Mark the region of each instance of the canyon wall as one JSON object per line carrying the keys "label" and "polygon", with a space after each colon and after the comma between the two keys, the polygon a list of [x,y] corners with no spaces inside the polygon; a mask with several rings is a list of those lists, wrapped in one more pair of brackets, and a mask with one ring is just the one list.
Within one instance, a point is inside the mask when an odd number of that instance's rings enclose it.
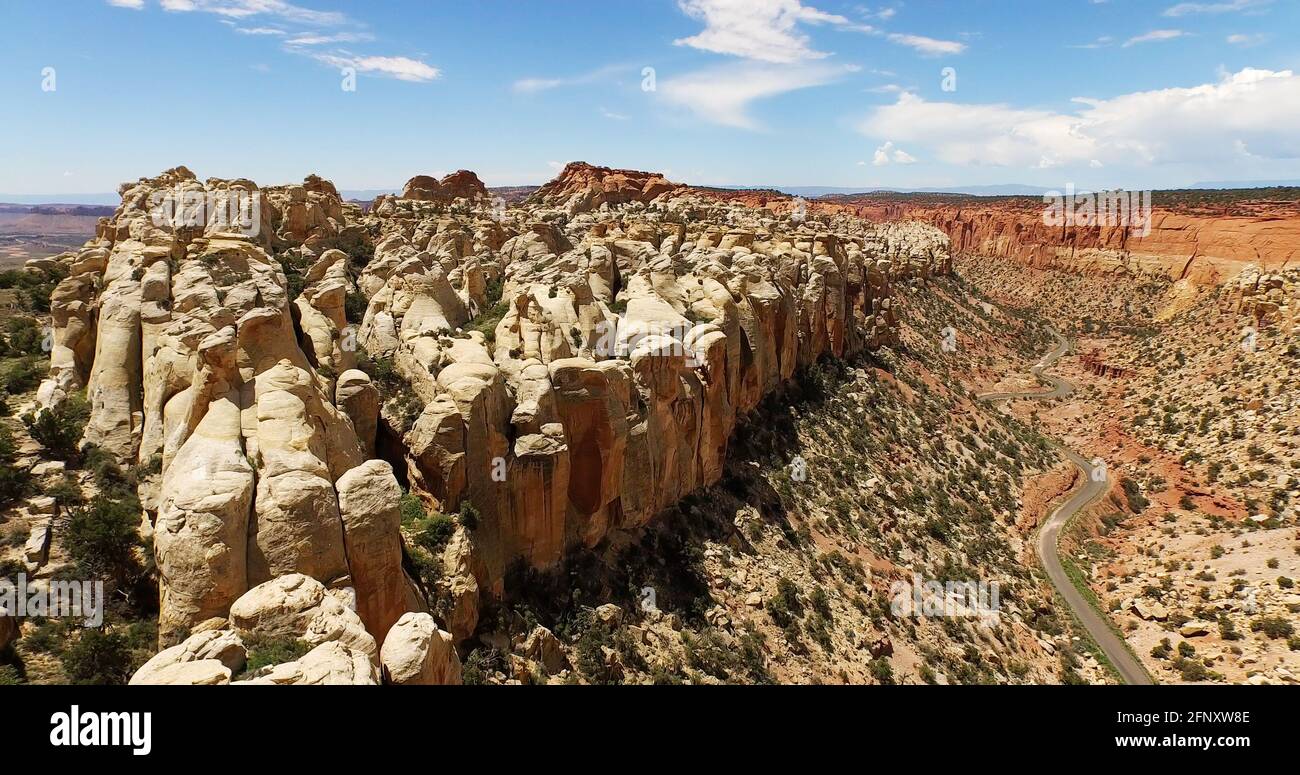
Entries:
{"label": "canyon wall", "polygon": [[[411,180],[403,197],[382,197],[368,214],[341,201],[333,185],[312,175],[301,185],[260,189],[250,181],[198,180],[184,167],[122,187],[123,204],[82,250],[59,257],[69,273],[52,296],[55,350],[38,400],[51,411],[84,389],[91,408],[83,442],[160,472],[141,484],[161,586],[160,640],[170,646],[250,597],[280,612],[313,584],[348,603],[373,641],[331,656],[345,674],[357,652],[373,663],[388,633],[436,599],[450,602],[436,613],[457,640],[473,635],[482,598],[500,596],[511,568],[550,568],[574,547],[593,547],[614,530],[636,529],[692,491],[718,481],[733,427],[758,402],[816,359],[889,345],[897,335],[890,284],[952,270],[945,236],[915,223],[874,227],[844,215],[813,222],[697,196],[654,175],[572,165],[523,208],[492,209],[473,173]],[[405,487],[431,510],[463,515],[438,559],[443,569],[433,587],[412,575],[398,507]],[[216,207],[199,222],[158,218],[153,203],[168,190],[256,204],[254,218],[236,225]],[[312,617],[333,605],[311,590]],[[308,680],[310,664],[284,680]]]}
{"label": "canyon wall", "polygon": [[868,208],[854,208],[857,214],[875,220],[913,219],[934,225],[949,235],[955,253],[1020,260],[1033,267],[1103,272],[1118,271],[1165,276],[1174,281],[1186,279],[1198,285],[1220,285],[1252,265],[1267,272],[1295,267],[1300,260],[1300,216],[1289,217],[1194,215],[1159,209],[1152,211],[1150,233],[1127,226],[1047,226],[1043,218],[1044,204],[1025,206],[976,205],[960,207],[892,206],[873,212]]}
{"label": "canyon wall", "polygon": [[[851,195],[806,202],[810,212],[846,215],[877,223],[912,221],[931,224],[948,235],[953,253],[1014,260],[1036,268],[1053,268],[1079,272],[1122,272],[1189,281],[1199,286],[1218,286],[1250,267],[1269,273],[1300,266],[1300,213],[1293,202],[1246,202],[1234,207],[1153,207],[1149,234],[1140,228],[1113,226],[1049,226],[1043,219],[1047,205],[1035,197],[994,198],[908,195]],[[735,198],[778,213],[791,211],[795,200],[775,192],[710,192],[712,196]]]}

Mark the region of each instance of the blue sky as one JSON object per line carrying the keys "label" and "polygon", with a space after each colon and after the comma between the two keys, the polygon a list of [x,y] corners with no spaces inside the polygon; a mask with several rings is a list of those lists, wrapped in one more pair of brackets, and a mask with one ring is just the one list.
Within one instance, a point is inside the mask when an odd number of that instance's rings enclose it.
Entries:
{"label": "blue sky", "polygon": [[[1300,178],[1300,3],[1295,0],[1038,0],[913,0],[865,3],[836,0],[417,0],[357,2],[338,0],[6,0],[0,15],[1,193],[111,192],[119,183],[184,163],[202,177],[249,177],[263,184],[290,183],[313,171],[348,189],[392,188],[414,175],[473,169],[490,185],[540,183],[570,160],[663,171],[674,179],[703,184],[910,187],[1022,183],[1047,186],[1161,188],[1208,180]],[[356,72],[356,90],[344,90],[344,67]]]}

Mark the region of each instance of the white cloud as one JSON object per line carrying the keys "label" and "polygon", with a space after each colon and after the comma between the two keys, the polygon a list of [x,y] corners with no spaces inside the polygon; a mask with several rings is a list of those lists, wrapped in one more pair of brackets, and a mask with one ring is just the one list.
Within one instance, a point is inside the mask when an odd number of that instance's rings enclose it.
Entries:
{"label": "white cloud", "polygon": [[1230,0],[1226,2],[1185,2],[1169,7],[1163,12],[1163,16],[1176,17],[1194,14],[1217,14],[1244,11],[1270,4],[1273,0]]}
{"label": "white cloud", "polygon": [[894,104],[875,109],[857,128],[867,136],[926,148],[931,156],[949,164],[968,166],[991,165],[1023,168],[1073,164],[1154,164],[1222,161],[1240,157],[1243,150],[1253,156],[1271,159],[1300,159],[1300,137],[1293,128],[1300,124],[1300,78],[1291,71],[1271,71],[1246,68],[1215,83],[1126,94],[1108,99],[1075,98],[1081,109],[1068,113],[1015,107],[1004,104],[965,104],[929,101],[907,92]]}
{"label": "white cloud", "polygon": [[916,158],[901,149],[896,148],[892,141],[887,141],[876,149],[874,153],[872,162],[873,166],[885,166],[891,163],[903,165],[913,164],[917,161]]}
{"label": "white cloud", "polygon": [[112,6],[137,10],[142,10],[144,6],[144,0],[108,0],[108,4]]}
{"label": "white cloud", "polygon": [[963,53],[967,46],[960,42],[940,40],[918,35],[892,33],[887,36],[891,42],[910,47],[927,56],[951,55]]}
{"label": "white cloud", "polygon": [[1142,43],[1163,41],[1180,38],[1188,35],[1185,31],[1173,29],[1163,29],[1161,30],[1156,30],[1128,39],[1123,45],[1125,48]]}
{"label": "white cloud", "polygon": [[703,120],[720,125],[753,130],[760,129],[761,125],[748,114],[752,102],[788,92],[828,84],[853,71],[851,67],[812,63],[797,65],[781,65],[747,62],[715,67],[660,81],[658,85],[658,96],[668,104],[686,109]]}
{"label": "white cloud", "polygon": [[515,81],[512,87],[514,91],[522,93],[535,93],[563,87],[587,85],[609,79],[628,69],[627,67],[611,66],[597,69],[577,76],[552,78],[538,77],[525,78]]}
{"label": "white cloud", "polygon": [[315,46],[349,42],[361,42],[373,40],[373,36],[363,33],[316,34],[308,33],[296,35],[285,40],[283,45],[290,46]]}
{"label": "white cloud", "polygon": [[1086,49],[1097,49],[1109,47],[1114,44],[1114,38],[1110,36],[1101,36],[1091,43],[1074,45],[1069,46],[1069,48]]}
{"label": "white cloud", "polygon": [[816,25],[827,24],[840,28],[864,32],[875,32],[869,25],[856,24],[843,16],[827,13],[802,4],[801,0],[678,0],[678,6],[687,15],[704,23],[705,29],[693,36],[676,40],[675,44],[712,52],[773,63],[790,63],[825,58],[830,54],[812,49],[808,36],[799,31],[802,24]]}
{"label": "white cloud", "polygon": [[373,73],[411,82],[426,82],[439,78],[442,73],[439,69],[421,61],[401,56],[394,57],[382,56],[357,56],[334,54],[314,54],[317,60],[338,68],[353,67],[360,73]]}
{"label": "white cloud", "polygon": [[[352,67],[358,72],[375,74],[412,82],[427,82],[440,77],[440,70],[420,60],[402,56],[360,55],[341,49],[323,50],[318,48],[343,43],[374,41],[374,35],[357,29],[363,26],[341,12],[313,10],[282,0],[159,0],[162,10],[173,13],[205,13],[219,16],[224,24],[243,35],[277,37],[286,36],[282,44],[283,51],[308,57],[335,68]],[[239,22],[255,18],[265,18],[280,26],[240,26]],[[138,9],[144,7],[144,0],[109,0],[110,4]],[[254,65],[254,69],[265,71],[265,65]],[[320,30],[324,27],[336,28],[332,30]]]}
{"label": "white cloud", "polygon": [[1247,46],[1247,47],[1257,45],[1264,42],[1268,36],[1261,34],[1231,34],[1226,37],[1226,42],[1232,45]]}
{"label": "white cloud", "polygon": [[348,19],[343,13],[329,11],[319,11],[302,7],[280,0],[160,0],[164,10],[174,12],[200,12],[214,14],[233,19],[240,19],[257,16],[266,16],[278,18],[285,21],[311,25],[334,26],[346,23]]}
{"label": "white cloud", "polygon": [[627,121],[630,117],[624,114],[611,111],[605,108],[601,108],[599,112],[604,117],[611,120],[622,121]]}

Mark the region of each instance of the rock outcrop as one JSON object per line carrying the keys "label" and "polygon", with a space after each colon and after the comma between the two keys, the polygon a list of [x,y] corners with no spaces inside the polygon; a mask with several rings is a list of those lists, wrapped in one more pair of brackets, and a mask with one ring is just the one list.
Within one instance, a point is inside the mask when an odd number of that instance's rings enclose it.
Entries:
{"label": "rock outcrop", "polygon": [[535,204],[562,208],[574,213],[596,210],[606,205],[611,207],[635,202],[647,204],[661,195],[683,188],[660,175],[632,170],[621,170],[595,166],[582,162],[574,162],[567,165],[557,177],[534,193],[529,201]]}
{"label": "rock outcrop", "polygon": [[[227,614],[232,603],[252,586],[285,574],[305,573],[327,584],[343,583],[352,573],[345,554],[345,526],[335,482],[365,461],[373,447],[374,408],[366,405],[364,380],[350,374],[340,399],[327,369],[346,370],[354,355],[343,346],[342,292],[349,282],[346,253],[329,247],[358,229],[348,225],[334,185],[316,179],[266,195],[249,181],[197,181],[187,169],[179,168],[123,188],[123,203],[95,240],[67,260],[69,273],[53,294],[56,353],[39,398],[50,408],[84,384],[92,408],[83,439],[125,461],[161,461],[160,487],[145,505],[154,524],[154,547],[161,583],[160,635],[165,646],[197,622]],[[157,205],[176,191],[208,202],[240,194],[257,217],[239,231],[225,218],[229,209],[213,208],[206,220],[180,221]],[[284,265],[266,250],[271,242],[283,246],[286,260],[311,259],[305,292],[293,301]],[[389,559],[400,550],[400,535],[389,535]],[[396,616],[375,628],[382,633]]]}
{"label": "rock outcrop", "polygon": [[[69,271],[52,298],[55,353],[40,399],[50,408],[84,387],[92,405],[84,439],[125,461],[160,462],[161,472],[143,488],[161,588],[160,641],[167,649],[140,679],[222,682],[205,645],[182,638],[203,622],[228,617],[240,641],[293,637],[318,648],[261,679],[277,684],[376,680],[380,644],[395,630],[422,661],[410,680],[453,681],[452,659],[438,632],[460,642],[474,633],[481,597],[500,597],[510,568],[551,568],[576,547],[594,547],[616,530],[637,530],[689,493],[718,481],[737,421],[803,367],[896,342],[892,284],[950,272],[947,238],[917,223],[876,227],[846,216],[813,220],[704,197],[655,175],[574,164],[524,207],[501,214],[473,173],[413,179],[402,197],[382,197],[368,214],[341,202],[333,185],[313,176],[299,185],[262,190],[249,181],[198,181],[182,167],[124,188],[124,204],[83,250],[62,259]],[[156,192],[177,187],[210,197],[247,198],[258,214],[239,229],[221,216],[196,224],[159,220],[150,206]],[[437,556],[413,564],[398,507],[405,488],[431,511],[462,515]],[[415,581],[407,571],[433,564],[441,571]]]}
{"label": "rock outcrop", "polygon": [[488,196],[487,190],[476,174],[470,171],[461,170],[444,177],[441,181],[431,176],[416,176],[406,183],[400,198],[425,202],[440,202],[447,203],[459,199],[482,199]]}
{"label": "rock outcrop", "polygon": [[1203,212],[1157,206],[1152,209],[1149,233],[1132,225],[1048,226],[1043,217],[1048,205],[1034,197],[988,200],[961,198],[957,201],[904,202],[868,198],[842,198],[818,206],[879,222],[910,220],[931,224],[948,235],[953,253],[1017,260],[1031,267],[1064,269],[1077,272],[1122,273],[1159,276],[1174,280],[1187,279],[1199,286],[1215,286],[1236,277],[1250,264],[1269,272],[1296,267],[1300,259],[1300,214]]}
{"label": "rock outcrop", "polygon": [[[351,609],[351,590],[326,590],[319,582],[298,573],[271,580],[245,593],[230,608],[230,618],[214,618],[198,624],[194,633],[181,643],[165,649],[144,664],[131,678],[131,685],[215,685],[231,683],[234,675],[239,683],[285,685],[377,685],[381,676],[375,639],[366,632],[359,616]],[[250,663],[259,649],[280,649],[301,643],[311,648],[298,659],[255,667]]]}
{"label": "rock outcrop", "polygon": [[386,682],[395,685],[459,685],[461,681],[461,665],[450,634],[438,629],[436,622],[427,614],[405,614],[388,633],[381,651],[381,661]]}

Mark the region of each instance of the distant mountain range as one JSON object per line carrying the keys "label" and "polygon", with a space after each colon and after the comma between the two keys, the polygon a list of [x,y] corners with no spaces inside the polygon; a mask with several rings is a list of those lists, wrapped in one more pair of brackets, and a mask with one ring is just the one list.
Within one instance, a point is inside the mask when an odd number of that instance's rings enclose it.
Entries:
{"label": "distant mountain range", "polygon": [[[995,197],[1006,196],[1041,196],[1053,190],[1047,187],[1013,184],[911,188],[754,185],[750,186],[713,186],[709,188],[724,190],[768,190],[806,198],[863,194],[948,194]],[[0,207],[5,204],[68,207],[78,205],[97,205],[114,207],[120,203],[120,197],[115,193],[92,193],[88,194],[0,194]],[[1248,181],[1204,181],[1185,186],[1184,190],[1276,188],[1283,187],[1300,187],[1300,180],[1252,180]],[[381,195],[398,194],[402,187],[383,189],[339,190],[345,200],[368,202]],[[513,198],[505,192],[515,193],[534,190],[537,186],[513,186],[509,187],[489,187],[489,191],[502,193],[508,201]],[[1086,193],[1088,189],[1080,188],[1077,193]]]}
{"label": "distant mountain range", "polygon": [[1270,188],[1300,187],[1300,178],[1291,180],[1251,181],[1216,181],[1195,183],[1187,188],[1191,189],[1237,189]]}
{"label": "distant mountain range", "polygon": [[859,188],[804,186],[766,186],[746,187],[728,186],[720,188],[732,190],[761,189],[774,190],[794,196],[809,198],[874,193],[934,193],[957,194],[976,196],[1040,196],[1052,190],[1048,188],[1018,184],[1001,184],[997,185],[914,188]]}

